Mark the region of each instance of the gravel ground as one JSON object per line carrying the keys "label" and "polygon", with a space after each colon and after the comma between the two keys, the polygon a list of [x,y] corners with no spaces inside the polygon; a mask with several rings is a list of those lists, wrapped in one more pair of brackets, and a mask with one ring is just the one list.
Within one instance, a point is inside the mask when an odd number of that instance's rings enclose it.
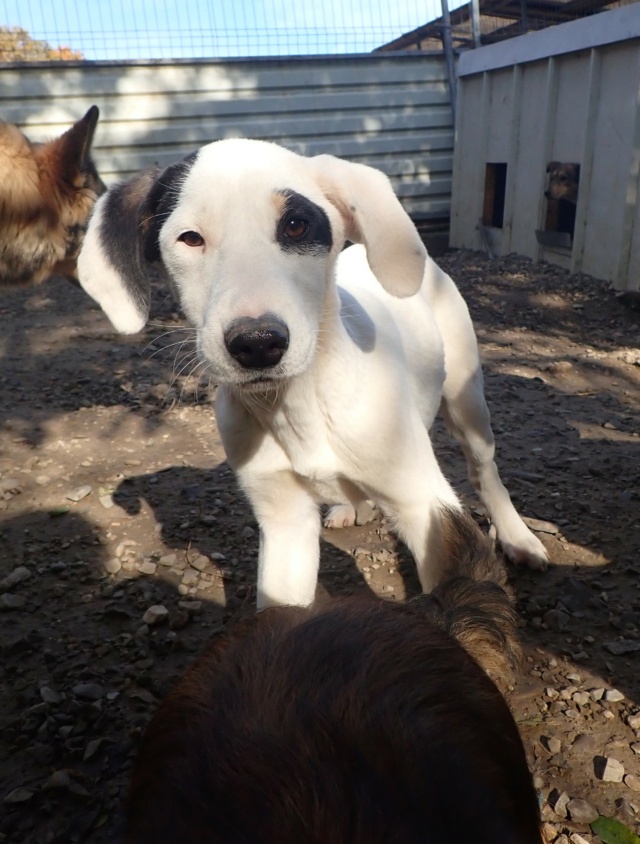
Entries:
{"label": "gravel ground", "polygon": [[[151,324],[142,337],[115,337],[104,317],[80,290],[60,281],[35,289],[4,294],[1,301],[0,516],[0,784],[0,842],[118,842],[122,802],[138,739],[157,703],[211,633],[252,607],[258,529],[225,463],[210,400],[213,387],[191,374],[189,335],[169,296],[156,290]],[[509,700],[525,739],[540,795],[547,839],[561,844],[600,841],[587,824],[599,813],[637,830],[640,820],[640,315],[624,306],[603,283],[514,257],[491,261],[477,253],[457,252],[440,258],[469,301],[481,345],[501,471],[519,510],[539,532],[553,562],[546,574],[510,568],[520,612],[526,660]],[[418,591],[412,563],[380,520],[363,528],[324,532],[320,588],[331,594],[367,591],[398,601]],[[484,512],[468,485],[458,449],[438,423],[433,434],[443,466],[485,529]]]}

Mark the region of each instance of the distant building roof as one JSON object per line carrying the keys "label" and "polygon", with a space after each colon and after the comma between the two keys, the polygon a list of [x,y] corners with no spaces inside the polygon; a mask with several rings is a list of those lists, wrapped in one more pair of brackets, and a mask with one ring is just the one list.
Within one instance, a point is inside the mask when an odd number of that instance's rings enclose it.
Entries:
{"label": "distant building roof", "polygon": [[[632,4],[635,0],[480,0],[480,28],[482,44],[488,44],[594,14],[609,9]],[[374,51],[411,50],[437,50],[442,48],[441,33],[444,19],[440,17],[379,47]],[[466,49],[474,46],[469,3],[450,12],[453,49]]]}

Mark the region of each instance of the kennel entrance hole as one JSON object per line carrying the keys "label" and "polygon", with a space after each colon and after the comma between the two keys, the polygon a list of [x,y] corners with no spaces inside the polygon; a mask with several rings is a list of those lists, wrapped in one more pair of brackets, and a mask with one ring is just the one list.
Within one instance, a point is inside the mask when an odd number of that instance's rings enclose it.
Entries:
{"label": "kennel entrance hole", "polygon": [[504,216],[507,174],[507,163],[486,163],[485,186],[483,212],[483,225],[495,228],[502,229],[504,224]]}

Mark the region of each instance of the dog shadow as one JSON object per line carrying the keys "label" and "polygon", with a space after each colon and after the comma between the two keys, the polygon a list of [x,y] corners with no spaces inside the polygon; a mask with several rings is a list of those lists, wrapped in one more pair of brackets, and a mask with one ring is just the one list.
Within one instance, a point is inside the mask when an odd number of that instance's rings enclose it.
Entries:
{"label": "dog shadow", "polygon": [[[239,608],[255,606],[259,530],[248,502],[236,484],[234,474],[225,461],[212,469],[188,467],[171,467],[161,471],[129,477],[119,484],[113,495],[113,502],[131,516],[139,514],[144,506],[151,508],[165,545],[186,552],[187,561],[203,556],[212,562],[219,575],[219,602],[225,606],[225,621]],[[325,531],[321,543],[321,562],[319,574],[319,597],[352,594],[374,594],[350,552],[331,541],[333,531]]]}

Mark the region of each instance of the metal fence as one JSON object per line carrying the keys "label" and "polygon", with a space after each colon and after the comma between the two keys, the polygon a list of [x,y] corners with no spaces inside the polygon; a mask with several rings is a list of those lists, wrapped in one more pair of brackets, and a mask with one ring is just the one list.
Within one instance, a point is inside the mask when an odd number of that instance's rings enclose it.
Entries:
{"label": "metal fence", "polygon": [[447,0],[451,26],[443,12],[443,0],[325,0],[321,3],[307,3],[294,0],[203,0],[111,0],[101,3],[91,0],[0,0],[0,62],[77,59],[98,60],[128,60],[256,57],[265,56],[328,55],[370,52],[376,50],[441,50],[443,34],[451,33],[454,50],[491,43],[630,3],[637,0],[475,0],[463,3],[458,0]]}
{"label": "metal fence", "polygon": [[[186,3],[175,0],[110,0],[104,3],[93,0],[0,0],[0,28],[5,27],[4,35],[0,34],[0,52],[4,61],[25,59],[25,40],[16,30],[26,33],[34,40],[46,43],[50,58],[64,58],[79,53],[87,60],[130,60],[314,55],[370,52],[378,46],[411,30],[440,14],[440,0],[357,0],[308,3],[289,0],[192,0]],[[61,48],[64,55],[53,55]],[[39,57],[27,54],[27,59]]]}

